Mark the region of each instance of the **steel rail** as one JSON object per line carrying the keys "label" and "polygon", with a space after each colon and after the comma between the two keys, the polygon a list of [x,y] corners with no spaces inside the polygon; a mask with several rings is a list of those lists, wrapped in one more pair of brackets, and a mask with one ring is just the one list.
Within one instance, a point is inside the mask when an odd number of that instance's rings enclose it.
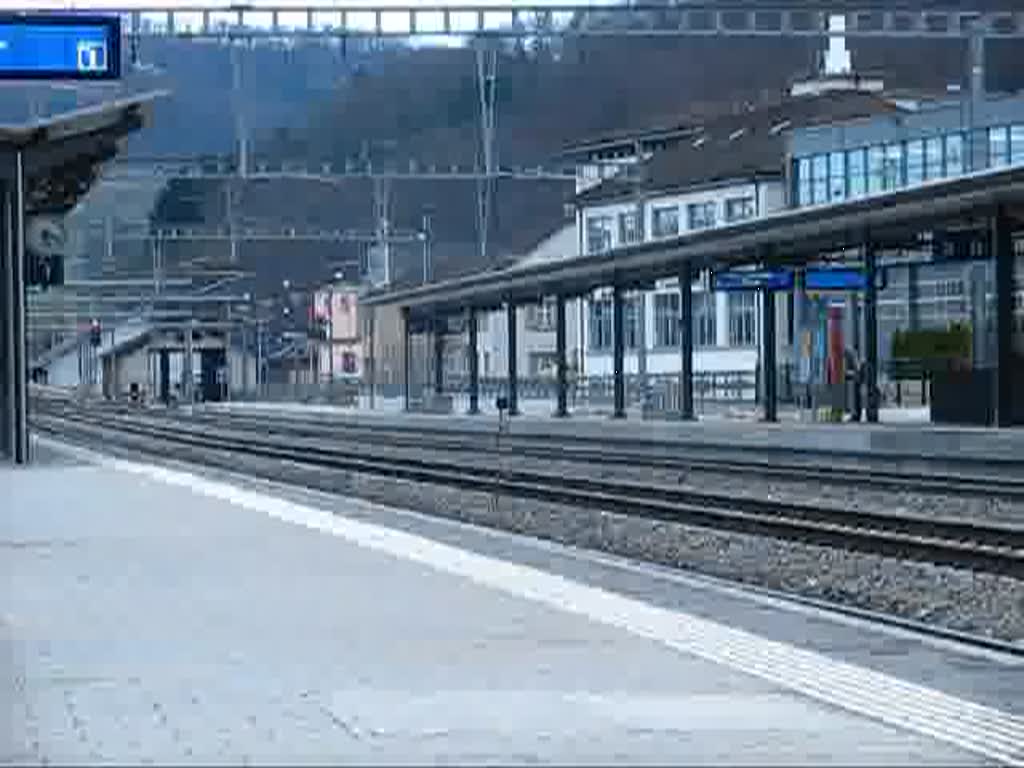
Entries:
{"label": "steel rail", "polygon": [[496,473],[491,465],[362,452],[292,439],[291,444],[241,431],[215,430],[204,424],[193,428],[184,424],[70,410],[60,415],[37,414],[32,423],[45,432],[120,440],[136,438],[135,448],[167,456],[167,446],[198,449],[206,461],[226,453],[446,486],[465,490],[613,512],[630,516],[778,538],[887,556],[1024,577],[1024,529],[948,520],[886,514],[698,492],[653,484],[567,476],[511,469]]}
{"label": "steel rail", "polygon": [[[195,412],[191,419],[208,423],[223,421],[237,425],[276,430],[303,436],[358,438],[363,441],[400,447],[422,447],[427,439],[432,449],[461,450],[501,454],[513,453],[524,457],[614,465],[631,465],[668,470],[740,473],[778,479],[859,485],[871,488],[958,495],[977,494],[1024,501],[1024,461],[1005,460],[1008,469],[1020,471],[1020,477],[967,473],[960,468],[942,467],[933,472],[891,469],[894,462],[945,464],[946,460],[909,456],[873,456],[861,454],[814,451],[802,451],[803,461],[774,461],[770,459],[739,457],[735,454],[799,453],[788,449],[766,449],[760,446],[726,446],[684,441],[660,443],[611,437],[503,435],[504,448],[496,448],[491,433],[450,428],[431,430],[416,427],[351,425],[336,421],[264,414],[254,415],[223,412]],[[999,463],[988,459],[969,459],[966,463],[980,464],[988,469]],[[708,456],[718,452],[732,453],[722,457]]]}

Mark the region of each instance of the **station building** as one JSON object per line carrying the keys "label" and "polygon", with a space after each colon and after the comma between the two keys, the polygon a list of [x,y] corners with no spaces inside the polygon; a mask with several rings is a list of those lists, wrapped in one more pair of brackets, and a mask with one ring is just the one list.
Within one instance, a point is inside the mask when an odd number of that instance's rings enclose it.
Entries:
{"label": "station building", "polygon": [[[948,95],[938,98],[887,94],[880,80],[833,74],[816,81],[796,84],[778,104],[746,109],[717,119],[585,142],[571,150],[578,162],[577,207],[578,252],[582,257],[768,215],[781,210],[839,202],[962,176],[979,170],[1024,164],[1024,95],[1006,95],[972,100]],[[884,384],[893,370],[892,340],[897,332],[962,325],[972,330],[972,365],[983,368],[994,359],[994,266],[982,248],[958,243],[930,244],[881,252],[884,282],[878,298],[879,350]],[[745,388],[755,389],[762,345],[762,292],[714,292],[706,272],[693,285],[694,377],[714,383],[716,374],[741,375]],[[775,306],[781,397],[824,378],[828,312],[840,310],[844,344],[855,358],[863,358],[859,295],[809,295],[798,288]],[[626,374],[654,377],[679,373],[679,289],[672,279],[627,295],[625,308]],[[580,306],[586,374],[601,377],[613,373],[611,291],[605,290],[588,297]],[[1015,345],[1023,355],[1024,299],[1017,285],[1015,297]],[[755,391],[744,391],[743,399],[754,399]],[[834,254],[848,262],[851,253]],[[1022,243],[1014,241],[1020,261]]]}

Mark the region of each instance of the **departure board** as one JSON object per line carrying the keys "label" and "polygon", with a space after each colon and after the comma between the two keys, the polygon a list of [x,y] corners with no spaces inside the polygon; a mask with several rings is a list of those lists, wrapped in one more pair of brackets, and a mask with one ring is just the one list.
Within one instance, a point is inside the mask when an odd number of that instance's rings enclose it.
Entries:
{"label": "departure board", "polygon": [[116,16],[105,16],[70,14],[27,14],[23,15],[0,15],[0,80],[110,80],[120,78],[120,19]]}

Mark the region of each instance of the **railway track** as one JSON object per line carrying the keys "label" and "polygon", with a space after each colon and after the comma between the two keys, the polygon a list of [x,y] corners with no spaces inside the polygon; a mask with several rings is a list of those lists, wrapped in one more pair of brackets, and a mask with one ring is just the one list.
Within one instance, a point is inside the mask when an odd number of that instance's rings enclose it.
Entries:
{"label": "railway track", "polygon": [[47,408],[33,416],[33,427],[43,432],[90,443],[98,441],[164,457],[173,456],[237,469],[238,456],[263,462],[253,473],[276,477],[282,473],[282,462],[341,472],[351,472],[509,497],[599,510],[650,519],[794,540],[888,556],[968,568],[1024,578],[1024,529],[980,523],[887,514],[693,491],[672,486],[601,479],[496,467],[493,461],[449,461],[435,450],[431,455],[397,452],[372,444],[354,448],[325,443],[323,432],[309,437],[267,435],[266,424],[225,426],[201,420],[194,424],[180,419]]}
{"label": "railway track", "polygon": [[957,463],[896,456],[882,458],[811,451],[785,451],[786,461],[764,457],[765,448],[709,446],[697,443],[656,444],[649,441],[625,440],[617,437],[599,441],[593,438],[504,434],[498,447],[492,433],[451,428],[433,430],[389,425],[370,427],[332,420],[280,416],[196,411],[188,420],[209,425],[226,424],[245,429],[259,429],[282,435],[354,440],[367,444],[416,449],[428,443],[433,450],[462,451],[496,455],[509,454],[530,458],[616,466],[635,466],[671,470],[753,475],[778,480],[854,485],[867,488],[953,495],[978,495],[1024,501],[1024,461],[963,459]]}

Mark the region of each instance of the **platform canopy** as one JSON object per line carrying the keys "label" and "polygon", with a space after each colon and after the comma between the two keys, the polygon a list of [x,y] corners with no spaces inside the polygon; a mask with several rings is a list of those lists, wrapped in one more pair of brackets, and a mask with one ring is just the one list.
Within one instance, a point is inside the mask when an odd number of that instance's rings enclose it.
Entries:
{"label": "platform canopy", "polygon": [[151,91],[16,125],[0,125],[0,181],[13,181],[17,170],[16,156],[20,153],[23,165],[26,215],[43,214],[60,215],[70,211],[92,186],[102,165],[116,157],[128,135],[142,128],[149,119],[152,104],[158,98],[166,95],[166,91]]}
{"label": "platform canopy", "polygon": [[676,277],[681,265],[717,269],[762,264],[767,247],[773,263],[799,266],[816,262],[824,254],[858,248],[868,240],[877,247],[916,248],[920,234],[981,225],[995,206],[1005,206],[1018,225],[1024,206],[1024,166],[994,169],[831,204],[784,209],[759,218],[589,255],[477,272],[446,281],[405,288],[373,291],[361,299],[365,305],[393,305],[408,308],[415,318],[464,313],[467,308],[494,309],[508,303],[534,303],[546,296],[579,296],[602,287],[618,285],[626,289],[653,287],[655,280]]}
{"label": "platform canopy", "polygon": [[19,464],[28,462],[26,319],[26,266],[25,239],[26,219],[38,216],[61,216],[73,209],[97,179],[103,164],[117,156],[127,136],[148,123],[152,103],[165,91],[155,91],[137,94],[17,125],[0,125],[0,297],[0,452]]}

